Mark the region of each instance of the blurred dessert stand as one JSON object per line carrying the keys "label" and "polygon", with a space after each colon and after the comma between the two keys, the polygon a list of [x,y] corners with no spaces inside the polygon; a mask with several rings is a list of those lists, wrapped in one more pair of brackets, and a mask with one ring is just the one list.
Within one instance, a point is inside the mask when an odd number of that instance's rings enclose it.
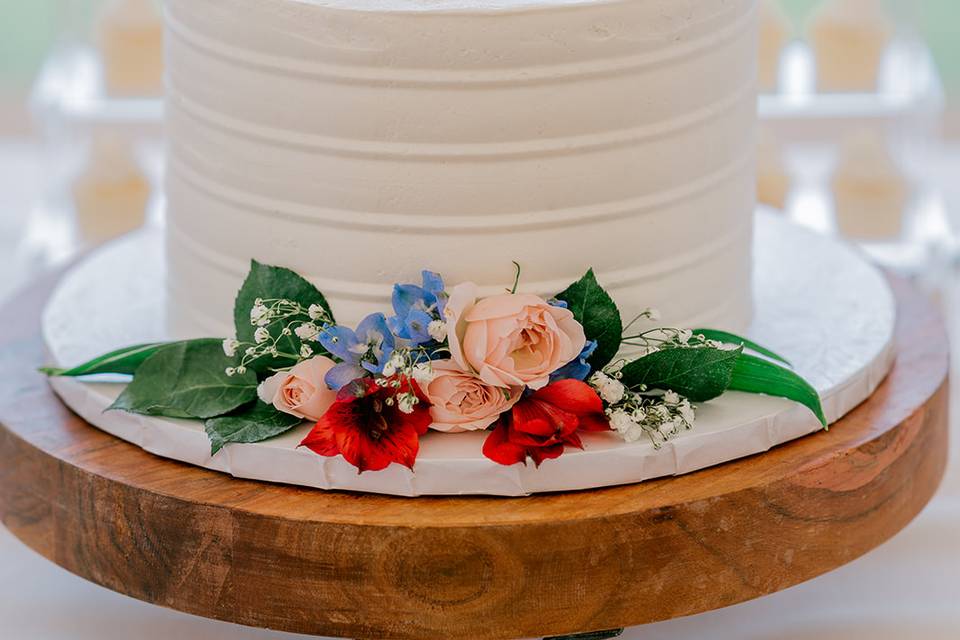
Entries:
{"label": "blurred dessert stand", "polygon": [[[942,183],[929,179],[928,169],[938,151],[936,126],[945,100],[934,62],[926,46],[914,37],[904,36],[894,39],[881,59],[876,90],[823,93],[817,91],[817,62],[811,45],[798,39],[785,45],[781,58],[779,83],[773,92],[761,94],[757,105],[761,120],[761,143],[758,160],[761,200],[780,207],[794,221],[820,231],[848,236],[882,266],[929,286],[939,281],[955,260],[957,246],[942,192]],[[761,190],[766,185],[774,193],[777,203]],[[871,196],[858,200],[866,190]]]}
{"label": "blurred dessert stand", "polygon": [[63,33],[38,74],[28,104],[41,141],[39,159],[33,149],[25,156],[41,166],[41,189],[28,215],[15,232],[18,240],[10,250],[10,262],[21,272],[38,272],[66,261],[77,253],[141,225],[160,223],[162,215],[161,191],[163,154],[160,68],[146,70],[147,79],[123,69],[111,72],[110,58],[156,58],[159,66],[159,21],[155,19],[156,38],[141,45],[145,33],[151,33],[149,20],[155,8],[151,0],[112,0],[101,7],[100,22],[92,36],[80,15],[86,16],[91,10],[75,0],[63,0]]}

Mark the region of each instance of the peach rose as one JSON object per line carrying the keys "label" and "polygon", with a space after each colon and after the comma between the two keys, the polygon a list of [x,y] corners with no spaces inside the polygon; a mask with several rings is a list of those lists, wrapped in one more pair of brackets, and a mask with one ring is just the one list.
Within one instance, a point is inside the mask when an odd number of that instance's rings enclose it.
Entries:
{"label": "peach rose", "polygon": [[470,372],[466,372],[453,360],[441,360],[432,362],[433,378],[423,388],[431,404],[432,429],[451,433],[486,429],[497,420],[500,414],[510,409],[522,396],[522,388],[506,389],[489,385]]}
{"label": "peach rose", "polygon": [[323,416],[336,399],[337,393],[329,388],[324,381],[325,374],[336,365],[330,358],[318,356],[301,362],[288,371],[281,372],[263,381],[258,388],[258,395],[263,402],[271,404],[280,411],[306,420],[317,421]]}
{"label": "peach rose", "polygon": [[548,385],[550,374],[575,359],[581,352],[586,342],[583,328],[569,310],[552,306],[537,296],[525,294],[502,294],[476,302],[476,286],[470,283],[454,287],[445,309],[450,349],[453,360],[466,370],[473,370],[487,384],[500,387],[526,386],[536,390]]}

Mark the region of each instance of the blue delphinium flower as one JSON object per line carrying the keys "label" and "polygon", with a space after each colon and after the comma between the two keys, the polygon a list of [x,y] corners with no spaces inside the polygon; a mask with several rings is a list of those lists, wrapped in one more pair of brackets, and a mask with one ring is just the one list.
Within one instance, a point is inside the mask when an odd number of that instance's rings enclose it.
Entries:
{"label": "blue delphinium flower", "polygon": [[392,298],[395,315],[387,320],[390,328],[397,337],[408,341],[414,346],[443,341],[442,326],[444,319],[443,314],[448,298],[441,275],[428,271],[422,271],[423,286],[411,284],[395,285]]}
{"label": "blue delphinium flower", "polygon": [[583,381],[588,377],[591,371],[591,367],[587,362],[596,350],[598,345],[596,341],[591,340],[586,342],[585,346],[578,357],[550,375],[550,382],[566,379],[572,379]]}
{"label": "blue delphinium flower", "polygon": [[330,388],[337,390],[352,381],[373,374],[379,374],[392,355],[395,345],[395,339],[388,326],[385,316],[381,313],[375,313],[366,317],[355,330],[339,325],[325,327],[318,337],[320,342],[330,353],[343,361],[335,366],[326,374],[325,381]]}

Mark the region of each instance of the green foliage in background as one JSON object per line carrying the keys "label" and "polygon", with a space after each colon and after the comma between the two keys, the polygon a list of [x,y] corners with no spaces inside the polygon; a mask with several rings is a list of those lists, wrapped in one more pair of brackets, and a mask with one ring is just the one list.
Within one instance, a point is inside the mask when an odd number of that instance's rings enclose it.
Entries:
{"label": "green foliage in background", "polygon": [[58,10],[62,4],[56,0],[0,0],[0,93],[20,90],[27,86],[47,51],[55,39],[59,24]]}
{"label": "green foliage in background", "polygon": [[106,3],[117,0],[0,0],[0,95],[7,93],[21,93],[27,89],[50,49],[58,44],[88,41],[97,15],[101,12]]}

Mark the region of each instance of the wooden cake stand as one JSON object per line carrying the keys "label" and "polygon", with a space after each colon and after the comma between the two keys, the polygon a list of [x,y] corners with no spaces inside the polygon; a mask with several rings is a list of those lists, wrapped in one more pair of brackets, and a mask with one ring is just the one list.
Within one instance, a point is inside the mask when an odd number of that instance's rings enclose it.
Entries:
{"label": "wooden cake stand", "polygon": [[715,609],[781,590],[850,562],[895,534],[914,518],[935,492],[947,460],[947,342],[941,320],[928,301],[900,281],[893,282],[899,304],[898,361],[889,378],[872,398],[832,428],[757,456],[680,477],[615,488],[523,498],[398,498],[320,491],[246,481],[156,457],[87,425],[61,405],[36,369],[44,361],[38,327],[41,307],[56,279],[48,279],[11,301],[0,313],[0,513],[4,525],[38,553],[83,578],[137,599],[210,618],[290,632],[367,639],[502,639],[578,633],[643,624]]}

